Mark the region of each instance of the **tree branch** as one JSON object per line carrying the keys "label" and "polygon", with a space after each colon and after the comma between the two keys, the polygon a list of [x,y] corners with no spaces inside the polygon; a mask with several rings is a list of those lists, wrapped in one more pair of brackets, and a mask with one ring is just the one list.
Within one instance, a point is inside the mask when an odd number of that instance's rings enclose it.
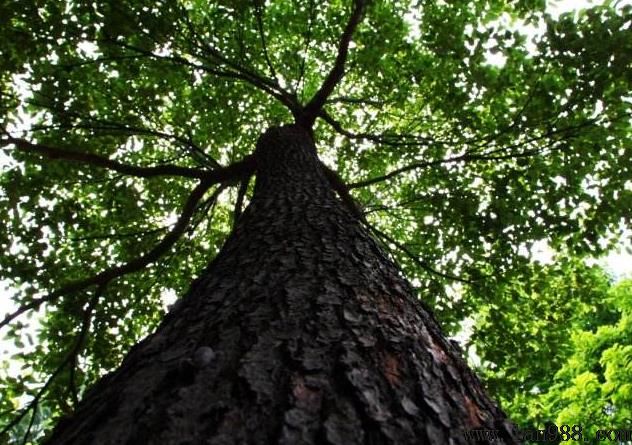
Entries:
{"label": "tree branch", "polygon": [[366,180],[353,183],[349,185],[349,189],[359,188],[388,180],[400,174],[417,169],[446,164],[475,161],[493,161],[522,158],[535,155],[544,151],[548,146],[540,148],[512,154],[500,155],[476,155],[467,153],[456,157],[424,162],[413,163],[390,172],[382,176],[371,178]]}
{"label": "tree branch", "polygon": [[367,99],[358,97],[344,96],[339,96],[337,97],[333,97],[326,100],[325,104],[333,104],[337,103],[361,105],[367,105],[377,107],[382,107],[388,102],[377,100]]}
{"label": "tree branch", "polygon": [[246,176],[242,181],[238,190],[237,198],[235,204],[233,212],[233,230],[236,225],[242,213],[243,204],[244,200],[248,187],[250,178]]}
{"label": "tree branch", "polygon": [[402,173],[414,170],[416,169],[445,164],[461,162],[473,157],[473,155],[462,155],[453,158],[443,159],[433,161],[413,163],[390,172],[382,176],[372,178],[365,180],[352,183],[347,186],[351,189],[363,187],[388,180]]}
{"label": "tree branch", "polygon": [[361,20],[365,7],[365,0],[355,0],[353,4],[353,9],[339,42],[337,55],[333,66],[320,88],[314,95],[308,104],[304,107],[304,115],[305,123],[310,128],[321,110],[325,102],[344,75],[344,69],[348,54],[349,45],[351,41],[353,34]]}
{"label": "tree branch", "polygon": [[149,229],[142,231],[138,231],[122,233],[106,234],[95,235],[79,237],[70,237],[69,239],[72,241],[83,241],[105,239],[121,239],[133,237],[135,238],[140,237],[144,237],[148,235],[166,231],[170,226],[164,226],[153,229]]}
{"label": "tree branch", "polygon": [[151,167],[139,167],[121,163],[99,155],[68,150],[41,144],[34,144],[22,139],[9,136],[4,145],[12,143],[19,149],[26,152],[36,153],[52,159],[60,159],[81,162],[86,164],[109,169],[124,174],[138,177],[173,176],[178,176],[204,180],[211,185],[219,182],[232,181],[238,180],[254,171],[255,163],[252,155],[247,156],[241,160],[228,166],[206,171],[202,170],[168,164]]}
{"label": "tree branch", "polygon": [[215,207],[217,204],[218,199],[222,192],[227,188],[227,184],[220,184],[213,192],[209,197],[199,204],[198,209],[198,221],[193,221],[189,225],[186,231],[190,238],[194,235],[195,231],[200,224],[204,220],[210,221],[212,220]]}
{"label": "tree branch", "polygon": [[268,53],[266,40],[263,23],[263,7],[262,3],[255,2],[255,16],[257,23],[258,30],[259,34],[264,57],[267,65],[270,71],[270,75],[275,79],[277,78],[277,75]]}
{"label": "tree branch", "polygon": [[203,170],[167,164],[151,167],[144,167],[134,166],[118,162],[102,156],[90,153],[74,151],[37,143],[33,143],[21,138],[15,138],[10,136],[4,144],[10,143],[14,144],[16,148],[24,152],[38,154],[54,160],[57,159],[80,162],[81,163],[113,170],[123,174],[145,178],[159,176],[178,176],[199,179],[207,178],[207,173]]}
{"label": "tree branch", "polygon": [[40,399],[48,388],[67,365],[71,364],[71,387],[74,386],[74,369],[77,357],[82,347],[89,330],[93,311],[107,284],[107,282],[99,285],[92,297],[83,315],[80,331],[73,347],[63,361],[57,367],[26,407],[0,431],[0,437],[20,422],[26,415],[29,411],[33,410],[32,416],[24,436],[23,443],[27,443],[34,421]]}
{"label": "tree branch", "polygon": [[149,264],[156,261],[171,248],[184,232],[192,217],[200,200],[213,183],[208,180],[203,180],[193,190],[185,202],[180,215],[172,230],[152,249],[143,255],[123,265],[110,268],[91,277],[70,283],[57,290],[46,295],[32,300],[4,318],[0,324],[0,328],[4,327],[14,319],[27,311],[36,309],[44,303],[52,301],[63,295],[73,293],[94,285],[104,285],[115,279],[127,274],[139,271]]}
{"label": "tree branch", "polygon": [[84,129],[96,131],[105,131],[125,133],[129,135],[152,136],[168,140],[172,140],[178,143],[187,149],[191,154],[193,159],[202,165],[217,168],[221,165],[193,142],[191,135],[186,138],[173,134],[144,127],[130,125],[108,120],[98,119],[78,113],[29,100],[27,103],[78,118],[89,123],[46,125],[33,125],[29,131],[37,131],[46,130],[51,128],[70,129]]}
{"label": "tree branch", "polygon": [[69,378],[70,382],[69,389],[71,392],[75,409],[79,403],[78,396],[78,391],[76,387],[76,382],[75,377],[78,357],[79,353],[84,346],[85,340],[89,331],[93,312],[98,302],[107,286],[107,282],[103,284],[99,285],[89,302],[87,307],[83,314],[81,327],[74,347],[70,354],[70,374]]}
{"label": "tree branch", "polygon": [[205,172],[204,180],[213,184],[221,182],[233,183],[238,181],[253,174],[256,167],[256,161],[254,155],[248,155],[241,160],[222,168],[212,170]]}
{"label": "tree branch", "polygon": [[207,73],[221,77],[244,81],[255,87],[260,89],[278,100],[284,105],[294,114],[298,108],[297,102],[284,90],[273,82],[263,77],[224,57],[219,51],[211,47],[206,47],[202,49],[214,59],[227,66],[229,69],[219,69],[203,64],[192,62],[181,56],[177,55],[159,55],[147,50],[117,41],[114,39],[110,39],[105,42],[119,46],[128,50],[143,54],[158,60],[164,60],[179,65],[201,70]]}
{"label": "tree branch", "polygon": [[92,59],[87,60],[83,60],[72,63],[62,63],[54,65],[56,68],[70,71],[75,68],[89,65],[102,64],[113,62],[115,63],[122,61],[135,60],[148,57],[145,55],[123,55],[121,56],[115,56],[99,57]]}
{"label": "tree branch", "polygon": [[[414,170],[438,165],[462,162],[479,161],[484,162],[523,158],[532,156],[543,153],[547,149],[553,150],[555,144],[563,141],[566,133],[586,127],[594,124],[594,120],[589,120],[580,124],[560,129],[547,131],[547,132],[518,143],[493,149],[484,153],[476,154],[472,152],[467,152],[461,155],[449,158],[430,161],[413,163],[403,167],[394,170],[382,176],[377,177],[349,184],[350,189],[362,187],[388,180],[402,173]],[[559,137],[542,146],[530,150],[526,150],[516,153],[499,154],[546,138]]]}
{"label": "tree branch", "polygon": [[[46,130],[54,128],[65,129],[83,129],[99,131],[103,131],[107,130],[111,131],[122,132],[132,135],[147,136],[153,136],[168,140],[172,140],[192,150],[200,151],[202,155],[206,157],[208,162],[213,163],[215,166],[220,165],[207,154],[202,151],[202,149],[193,143],[190,137],[185,137],[150,128],[134,125],[124,124],[120,122],[98,118],[85,114],[44,103],[40,101],[28,100],[23,101],[27,104],[43,108],[62,114],[82,120],[82,122],[75,124],[69,123],[49,125],[41,125],[35,124],[30,127],[28,131],[37,131]],[[53,102],[54,98],[39,92],[38,96],[43,97]]]}
{"label": "tree branch", "polygon": [[365,221],[364,214],[356,201],[349,192],[349,187],[344,182],[337,172],[331,169],[323,163],[320,164],[332,188],[335,190],[342,201],[351,213],[361,221]]}
{"label": "tree branch", "polygon": [[403,252],[414,262],[420,267],[430,273],[449,280],[463,282],[461,283],[473,284],[473,282],[469,280],[448,274],[436,270],[430,266],[427,262],[422,260],[407,248],[404,244],[400,243],[385,233],[370,225],[367,225],[371,231],[372,231],[379,237],[384,239],[395,246]]}
{"label": "tree branch", "polygon": [[351,139],[357,139],[368,140],[377,143],[396,147],[401,146],[410,146],[429,145],[433,144],[438,145],[446,145],[446,142],[438,141],[434,139],[410,134],[404,134],[400,135],[396,134],[384,134],[358,133],[351,132],[343,128],[341,124],[337,121],[322,108],[318,113],[318,117],[322,118],[327,123],[338,133]]}
{"label": "tree branch", "polygon": [[[312,39],[312,30],[313,24],[315,17],[315,0],[309,0],[309,13],[307,21],[307,30],[306,30],[303,48],[303,56],[301,59],[298,76],[293,88],[294,91],[298,91],[299,88],[304,80],[305,72],[305,68],[307,56],[307,52]],[[303,99],[304,88],[301,92],[301,102]]]}

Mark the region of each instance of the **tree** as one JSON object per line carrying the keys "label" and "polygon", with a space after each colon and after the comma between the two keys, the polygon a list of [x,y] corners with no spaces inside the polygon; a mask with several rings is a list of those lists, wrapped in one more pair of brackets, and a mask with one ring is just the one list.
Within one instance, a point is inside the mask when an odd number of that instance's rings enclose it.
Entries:
{"label": "tree", "polygon": [[[480,353],[481,366],[479,372],[487,383],[490,393],[498,399],[511,418],[523,429],[542,429],[547,423],[582,427],[582,442],[598,444],[606,440],[625,442],[629,438],[630,422],[630,391],[632,380],[629,340],[630,336],[630,300],[632,287],[629,279],[613,284],[609,283],[603,271],[595,267],[588,267],[581,262],[567,261],[559,264],[542,267],[529,281],[506,289],[512,296],[513,306],[500,312],[501,324],[510,334],[503,337],[494,336],[489,309],[483,308],[478,316],[484,319],[477,334],[470,339]],[[520,352],[512,355],[499,354],[503,350],[515,350]],[[551,307],[553,311],[544,311],[543,307]],[[533,360],[541,356],[546,360]],[[545,325],[543,330],[537,325]]]}
{"label": "tree", "polygon": [[631,280],[625,280],[610,288],[607,295],[607,303],[616,310],[616,319],[611,323],[604,323],[593,329],[574,332],[572,338],[574,352],[565,362],[556,375],[553,383],[549,389],[538,397],[538,402],[543,405],[543,411],[560,423],[574,423],[586,425],[587,437],[598,438],[591,443],[602,442],[608,440],[625,442],[630,440],[632,389],[630,378],[632,367],[632,348],[629,343],[629,339],[632,334],[630,321],[631,317],[632,285]]}
{"label": "tree", "polygon": [[[253,2],[224,0],[210,5],[198,1],[17,3],[2,6],[3,145],[11,159],[3,172],[0,216],[9,230],[0,235],[2,276],[16,287],[15,307],[0,324],[18,345],[28,333],[22,319],[43,306],[38,341],[15,356],[31,371],[17,378],[6,371],[2,376],[4,430],[28,440],[51,427],[51,421],[76,411],[71,420],[60,421],[52,440],[60,440],[102,416],[112,419],[146,406],[139,423],[112,425],[113,437],[133,426],[138,444],[156,439],[142,434],[190,436],[201,425],[211,425],[216,433],[259,427],[263,437],[338,442],[393,442],[464,440],[463,429],[479,426],[502,430],[510,443],[511,432],[452,346],[380,250],[387,247],[448,332],[455,332],[463,318],[499,296],[498,290],[531,268],[522,252],[539,240],[573,256],[604,251],[629,224],[630,192],[630,8],[599,7],[553,20],[540,1],[420,2]],[[161,296],[166,288],[183,297],[152,336],[135,346],[119,369],[85,393],[106,371],[116,368],[127,349],[160,324]],[[531,47],[522,31],[503,25],[508,22],[544,25],[546,30]],[[177,417],[188,402],[208,418]],[[215,256],[228,237],[223,249],[186,293],[192,278]],[[456,297],[446,290],[456,282],[462,288]],[[490,64],[490,53],[502,55],[502,63]],[[366,230],[386,245],[377,247]],[[216,382],[202,390],[201,379]],[[202,308],[203,297],[216,306]]]}
{"label": "tree", "polygon": [[[618,315],[614,308],[623,303],[608,295],[611,291],[609,280],[602,269],[571,258],[548,265],[533,264],[523,280],[506,284],[491,304],[481,306],[473,316],[476,320],[476,331],[469,340],[476,350],[480,363],[478,371],[490,391],[517,424],[524,428],[542,428],[548,420],[560,424],[593,426],[595,422],[586,422],[568,418],[561,422],[557,421],[557,410],[543,410],[538,394],[547,393],[554,384],[557,375],[568,360],[579,355],[578,346],[571,339],[583,332],[616,322]],[[497,335],[498,330],[503,330],[507,335]],[[517,351],[513,354],[502,353],[509,350]],[[599,357],[589,357],[593,361]]]}

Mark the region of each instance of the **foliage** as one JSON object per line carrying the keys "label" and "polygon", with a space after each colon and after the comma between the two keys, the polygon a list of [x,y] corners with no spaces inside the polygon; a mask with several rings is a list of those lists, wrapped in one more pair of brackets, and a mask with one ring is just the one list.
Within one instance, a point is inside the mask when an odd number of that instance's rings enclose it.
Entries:
{"label": "foliage", "polygon": [[[514,322],[506,336],[485,337],[489,344],[477,338],[472,341],[481,352],[482,370],[493,394],[497,396],[511,417],[524,428],[543,428],[549,421],[558,425],[580,425],[588,443],[598,443],[597,430],[613,430],[610,437],[614,438],[617,430],[630,430],[632,425],[630,408],[632,404],[632,349],[629,342],[632,337],[631,314],[632,280],[625,280],[610,286],[599,271],[576,265],[572,270],[566,265],[565,272],[554,266],[538,274],[538,279],[519,287],[524,293],[514,300],[518,304],[502,311],[502,319],[513,318]],[[476,334],[479,338],[492,328],[488,325]],[[552,311],[536,310],[549,305]],[[517,351],[509,355],[505,351]]]}
{"label": "foliage", "polygon": [[589,426],[593,438],[596,429],[621,429],[630,430],[632,426],[632,382],[630,378],[632,374],[632,347],[629,342],[632,337],[632,281],[627,280],[611,288],[607,295],[608,301],[618,312],[616,320],[611,323],[597,326],[596,329],[573,332],[572,341],[574,352],[555,376],[555,380],[549,391],[540,396],[546,413],[559,424],[572,422]]}
{"label": "foliage", "polygon": [[482,366],[482,373],[489,388],[498,398],[504,408],[514,412],[513,420],[518,421],[526,419],[514,404],[525,410],[525,399],[529,401],[532,393],[547,391],[556,372],[573,352],[569,333],[600,325],[613,319],[612,308],[606,305],[605,297],[609,284],[601,269],[589,267],[578,261],[568,260],[545,266],[533,263],[520,279],[516,278],[496,288],[493,300],[481,304],[473,316],[475,329],[470,341],[479,355]]}
{"label": "foliage", "polygon": [[[550,17],[541,0],[415,1],[368,0],[294,1],[198,0],[55,2],[25,1],[0,4],[0,121],[5,162],[0,177],[0,219],[7,230],[0,232],[0,278],[14,290],[13,308],[1,326],[20,351],[9,359],[22,370],[0,369],[0,429],[12,426],[11,439],[34,437],[70,410],[88,385],[119,362],[124,352],[157,324],[164,313],[164,294],[183,295],[193,278],[218,251],[243,203],[250,197],[251,155],[257,137],[267,126],[294,121],[313,128],[321,159],[336,171],[360,205],[375,235],[381,238],[449,332],[456,333],[462,320],[475,314],[482,321],[475,338],[493,338],[511,327],[512,318],[490,325],[488,313],[511,309],[512,301],[546,286],[550,306],[522,305],[534,314],[546,310],[551,320],[572,319],[544,337],[532,336],[527,342],[534,351],[560,343],[571,328],[581,328],[602,285],[581,296],[572,296],[571,284],[540,282],[527,254],[534,243],[543,241],[570,256],[603,253],[629,225],[632,201],[630,125],[632,37],[632,8],[600,5],[579,13]],[[503,343],[481,339],[495,359]],[[525,357],[518,354],[505,365],[525,370]],[[621,362],[629,350],[614,348],[608,361]],[[515,394],[532,384],[527,375],[518,377]],[[535,381],[552,370],[544,366],[534,375]],[[611,381],[620,378],[616,367],[608,370]],[[532,37],[524,33],[539,26],[544,30]],[[450,292],[457,282],[463,292]]]}

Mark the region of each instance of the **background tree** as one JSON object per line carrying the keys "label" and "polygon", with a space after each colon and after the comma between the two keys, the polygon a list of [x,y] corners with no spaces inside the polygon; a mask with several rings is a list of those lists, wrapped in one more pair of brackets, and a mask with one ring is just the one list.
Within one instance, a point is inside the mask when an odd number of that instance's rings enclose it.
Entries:
{"label": "background tree", "polygon": [[[630,279],[611,285],[604,273],[597,268],[570,261],[542,268],[527,282],[506,286],[506,300],[500,297],[500,308],[482,307],[477,315],[477,330],[470,340],[480,354],[480,371],[493,395],[499,399],[511,418],[524,428],[542,428],[548,421],[560,425],[581,425],[587,443],[600,443],[604,440],[595,440],[597,430],[613,431],[608,439],[625,441],[626,435],[616,438],[616,430],[630,430],[630,397],[631,374],[629,318]],[[504,330],[508,335],[496,335],[498,330]],[[517,353],[506,354],[511,350]]]}
{"label": "background tree", "polygon": [[[252,193],[250,157],[259,134],[269,126],[311,116],[319,155],[343,179],[335,182],[342,197],[352,193],[373,232],[389,249],[448,332],[457,332],[461,320],[488,305],[506,307],[503,289],[533,272],[524,251],[541,239],[570,255],[598,254],[609,247],[628,226],[632,201],[630,147],[631,7],[598,6],[577,15],[547,16],[542,1],[402,2],[349,2],[97,2],[15,3],[2,5],[2,139],[7,157],[3,171],[0,216],[7,230],[0,234],[2,278],[15,287],[14,307],[1,324],[18,348],[28,333],[27,318],[41,308],[37,337],[11,359],[24,365],[19,378],[4,370],[0,411],[6,429],[23,429],[25,441],[71,410],[83,391],[107,370],[114,368],[128,349],[156,326],[164,313],[164,294],[182,295],[196,275],[217,252]],[[531,39],[518,25],[544,25],[545,32]],[[496,65],[489,62],[492,53],[501,59]]]}
{"label": "background tree", "polygon": [[[537,397],[533,412],[529,413],[533,417],[543,415],[555,420],[558,424],[571,422],[584,425],[593,439],[598,428],[607,432],[607,440],[629,441],[632,424],[632,414],[630,408],[632,400],[632,383],[630,378],[632,367],[632,348],[629,343],[632,334],[630,319],[631,314],[632,284],[630,280],[624,280],[608,290],[606,303],[614,309],[616,316],[611,323],[604,323],[592,329],[579,330],[572,333],[573,352],[556,374],[552,385]],[[536,409],[541,406],[542,411],[536,414]],[[592,443],[603,442],[594,439]]]}

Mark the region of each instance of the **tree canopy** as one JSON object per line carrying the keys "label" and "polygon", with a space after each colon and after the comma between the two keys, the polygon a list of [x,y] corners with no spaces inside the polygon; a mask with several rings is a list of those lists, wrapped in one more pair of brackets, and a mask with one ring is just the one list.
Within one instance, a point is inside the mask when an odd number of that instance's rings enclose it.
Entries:
{"label": "tree canopy", "polygon": [[[568,344],[569,327],[586,328],[571,339],[586,354],[599,350],[629,370],[629,353],[605,327],[591,332],[598,324],[625,323],[612,315],[614,309],[594,310],[590,293],[608,287],[603,282],[576,300],[566,272],[586,277],[575,259],[607,251],[629,227],[632,205],[631,92],[632,82],[632,6],[609,2],[578,12],[551,17],[543,0],[411,1],[370,0],[294,1],[199,0],[123,1],[98,0],[94,2],[4,2],[0,7],[0,123],[3,164],[0,179],[0,280],[11,286],[12,304],[0,326],[19,352],[0,371],[0,429],[16,442],[36,437],[69,411],[89,384],[118,364],[123,354],[158,323],[165,311],[165,295],[181,295],[218,250],[252,192],[250,156],[258,135],[269,126],[296,121],[312,128],[317,147],[342,198],[356,201],[374,235],[384,243],[448,331],[455,334],[466,317],[477,319],[473,339],[506,371],[488,381],[517,382],[505,400],[534,389],[525,370],[544,344]],[[560,379],[594,379],[587,357],[581,366],[562,353],[534,373],[534,381],[562,365]],[[529,252],[536,243],[545,243],[569,261],[543,271]],[[630,394],[605,391],[598,403],[620,404]],[[533,335],[502,337],[525,321],[529,316]],[[606,368],[608,382],[617,382],[619,368]],[[524,306],[521,295],[545,295]]]}
{"label": "tree canopy", "polygon": [[629,304],[632,297],[632,283],[629,278],[613,285],[601,269],[587,266],[580,260],[564,260],[552,265],[532,265],[532,274],[519,283],[506,283],[496,292],[504,297],[480,306],[474,315],[476,329],[470,340],[470,347],[480,353],[478,371],[511,418],[524,428],[537,428],[552,422],[558,425],[577,425],[582,427],[586,443],[600,443],[595,439],[597,430],[629,430],[632,425],[630,414],[630,388],[631,380]]}

